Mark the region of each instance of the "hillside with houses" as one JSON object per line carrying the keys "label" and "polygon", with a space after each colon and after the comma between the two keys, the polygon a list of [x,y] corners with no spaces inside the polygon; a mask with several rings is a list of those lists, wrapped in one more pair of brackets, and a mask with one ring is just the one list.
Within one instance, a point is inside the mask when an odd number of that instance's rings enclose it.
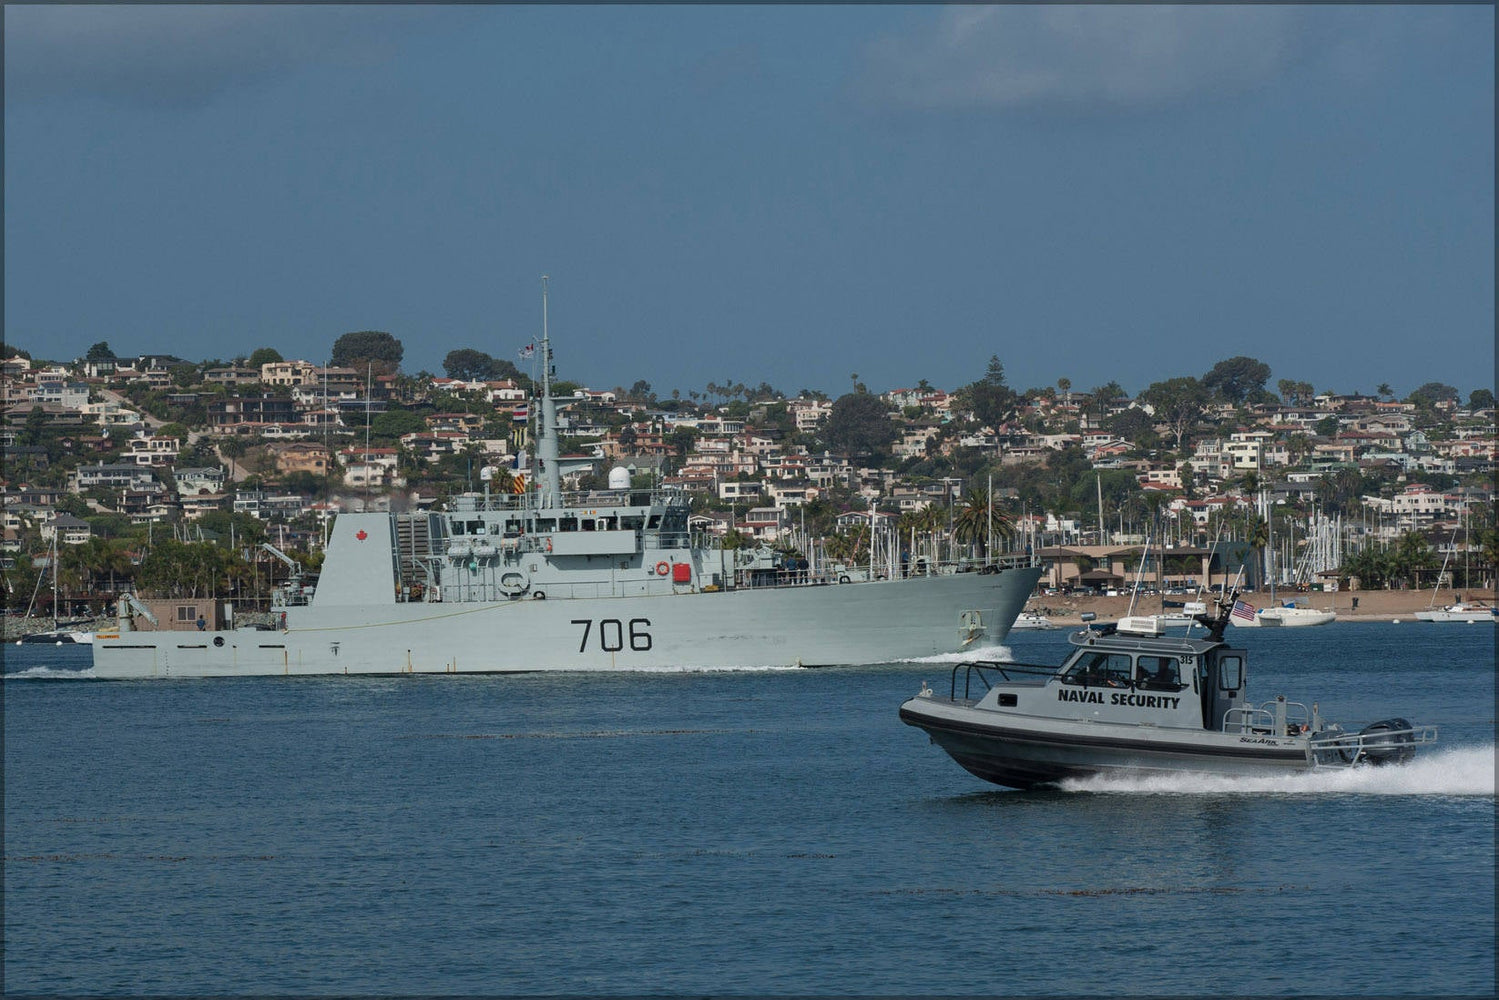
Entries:
{"label": "hillside with houses", "polygon": [[[1002,515],[994,547],[1044,558],[1054,590],[1119,588],[1138,572],[1155,587],[1175,589],[1229,581],[1242,571],[1251,586],[1345,587],[1492,586],[1499,541],[1494,507],[1495,403],[1492,391],[1428,383],[1400,399],[1384,385],[1372,394],[1333,392],[1272,374],[1252,357],[1229,358],[1202,375],[1172,375],[1132,393],[1114,383],[1081,391],[1062,376],[1054,386],[1011,388],[997,356],[972,383],[942,389],[927,383],[875,392],[857,380],[841,394],[733,384],[659,394],[644,380],[610,389],[560,383],[564,470],[573,489],[598,487],[612,467],[693,496],[693,528],[731,547],[821,548],[856,562],[874,534],[894,539],[909,557],[980,544],[961,528],[981,509]],[[286,357],[272,347],[224,362],[117,353],[102,341],[79,360],[45,360],[8,346],[0,379],[5,603],[9,612],[47,605],[52,550],[67,613],[97,612],[121,586],[256,599],[285,568],[264,542],[315,568],[327,519],[335,510],[420,509],[481,488],[527,490],[526,452],[537,408],[526,367],[466,347],[448,353],[442,374],[401,372],[402,344],[389,334],[367,331],[340,337],[329,363]]]}

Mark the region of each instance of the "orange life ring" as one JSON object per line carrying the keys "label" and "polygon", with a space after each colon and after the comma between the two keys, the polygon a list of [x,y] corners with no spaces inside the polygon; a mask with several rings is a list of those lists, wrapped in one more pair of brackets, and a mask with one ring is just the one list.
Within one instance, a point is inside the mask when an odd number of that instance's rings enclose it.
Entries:
{"label": "orange life ring", "polygon": [[656,571],[658,575],[665,576],[670,572],[670,564],[666,561],[660,561],[656,566]]}

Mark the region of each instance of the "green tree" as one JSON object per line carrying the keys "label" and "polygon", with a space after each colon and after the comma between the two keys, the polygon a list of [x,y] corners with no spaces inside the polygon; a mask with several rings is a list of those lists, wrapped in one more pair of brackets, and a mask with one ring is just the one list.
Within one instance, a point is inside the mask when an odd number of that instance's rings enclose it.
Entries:
{"label": "green tree", "polygon": [[269,347],[261,347],[252,352],[246,362],[247,366],[258,370],[262,365],[278,363],[284,361],[283,356],[276,349]]}
{"label": "green tree", "polygon": [[1364,477],[1356,468],[1341,468],[1321,476],[1315,486],[1315,494],[1320,505],[1329,515],[1350,514],[1358,509],[1361,497],[1370,489]]}
{"label": "green tree", "polygon": [[1132,407],[1104,420],[1104,425],[1107,430],[1121,438],[1131,442],[1142,448],[1153,448],[1159,443],[1154,428],[1154,420],[1140,408]]}
{"label": "green tree", "polygon": [[1494,392],[1486,388],[1482,388],[1473,391],[1470,395],[1467,408],[1474,410],[1491,409],[1495,407],[1495,397]]}
{"label": "green tree", "polygon": [[1069,499],[1075,505],[1085,511],[1096,512],[1098,497],[1100,490],[1106,510],[1117,511],[1123,508],[1131,496],[1140,490],[1139,482],[1132,471],[1123,469],[1107,469],[1103,470],[1090,470],[1090,474],[1079,477],[1073,485]]}
{"label": "green tree", "polygon": [[370,423],[370,432],[372,436],[385,440],[393,440],[409,433],[421,433],[427,429],[427,425],[421,416],[411,410],[395,409],[372,416]]}
{"label": "green tree", "polygon": [[241,436],[235,435],[224,438],[217,446],[217,453],[228,461],[231,480],[236,475],[237,471],[235,460],[244,456],[248,448],[247,442]]}
{"label": "green tree", "polygon": [[986,426],[996,430],[1017,413],[1018,395],[1007,385],[1003,365],[997,356],[991,356],[984,377],[960,391],[965,406],[973,411],[976,419]]}
{"label": "green tree", "polygon": [[827,420],[822,429],[823,437],[833,449],[847,452],[852,455],[886,454],[895,438],[897,431],[884,402],[872,394],[856,392],[844,395],[834,402]]}
{"label": "green tree", "polygon": [[324,499],[326,493],[325,486],[328,478],[306,470],[298,470],[287,474],[282,479],[282,487],[290,492],[319,499]]}
{"label": "green tree", "polygon": [[1339,569],[1340,580],[1347,580],[1357,578],[1360,589],[1382,589],[1388,582],[1392,574],[1392,561],[1385,551],[1372,545],[1367,546],[1346,557]]}
{"label": "green tree", "polygon": [[860,524],[846,531],[841,531],[828,536],[823,541],[825,552],[829,559],[849,565],[855,565],[864,560],[868,554],[869,532],[867,525]]}
{"label": "green tree", "polygon": [[1238,356],[1219,362],[1201,379],[1203,387],[1235,405],[1241,405],[1258,391],[1262,390],[1271,373],[1269,366],[1255,359],[1245,356]]}
{"label": "green tree", "polygon": [[993,500],[986,486],[978,486],[970,489],[953,515],[953,531],[955,540],[976,548],[980,559],[987,558],[989,540],[1008,540],[1014,536],[1014,525]]}
{"label": "green tree", "polygon": [[92,345],[85,354],[85,361],[106,361],[115,359],[115,353],[110,347],[107,341],[101,341]]}
{"label": "green tree", "polygon": [[1441,561],[1436,559],[1428,542],[1417,532],[1409,531],[1401,534],[1397,540],[1393,552],[1393,577],[1395,581],[1419,586],[1422,574],[1436,569]]}
{"label": "green tree", "polygon": [[679,458],[684,458],[693,448],[698,437],[697,429],[686,426],[677,426],[664,439]]}
{"label": "green tree", "polygon": [[487,353],[469,348],[452,350],[445,356],[442,365],[447,375],[452,378],[468,380],[495,381],[505,379],[520,381],[520,372],[512,362],[495,358]]}
{"label": "green tree", "polygon": [[1196,489],[1195,470],[1190,462],[1183,462],[1178,469],[1178,474],[1182,485],[1184,497],[1189,500],[1196,499]]}
{"label": "green tree", "polygon": [[1287,446],[1288,456],[1292,465],[1298,465],[1313,453],[1314,444],[1307,434],[1300,432],[1296,432],[1289,435],[1287,439]]}
{"label": "green tree", "polygon": [[1205,409],[1209,398],[1207,388],[1196,378],[1185,376],[1154,383],[1140,397],[1153,408],[1157,418],[1167,426],[1176,439],[1176,449],[1180,452],[1185,437],[1197,423]]}
{"label": "green tree", "polygon": [[1410,394],[1406,401],[1415,403],[1419,406],[1424,404],[1429,406],[1442,401],[1458,401],[1461,396],[1455,387],[1443,383],[1435,382],[1429,382],[1420,386]]}
{"label": "green tree", "polygon": [[1286,379],[1280,379],[1277,384],[1281,398],[1289,406],[1309,406],[1315,398],[1315,392],[1311,383]]}
{"label": "green tree", "polygon": [[331,355],[333,366],[363,369],[373,364],[376,374],[392,374],[397,371],[404,354],[402,342],[389,333],[378,331],[359,331],[343,334],[334,342]]}

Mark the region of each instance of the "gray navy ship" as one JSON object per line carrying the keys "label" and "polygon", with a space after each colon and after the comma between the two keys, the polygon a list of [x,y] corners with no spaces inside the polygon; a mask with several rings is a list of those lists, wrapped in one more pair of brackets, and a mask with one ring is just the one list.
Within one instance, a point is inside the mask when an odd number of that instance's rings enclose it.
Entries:
{"label": "gray navy ship", "polygon": [[443,512],[339,513],[332,524],[323,565],[315,587],[295,576],[272,597],[274,627],[193,631],[149,630],[143,606],[128,595],[121,603],[117,629],[97,632],[93,646],[94,676],[107,679],[170,677],[762,668],[876,663],[960,652],[1002,642],[1043,572],[1021,558],[960,567],[925,564],[906,572],[834,565],[817,571],[769,550],[725,550],[689,531],[690,498],[667,489],[633,489],[626,469],[612,470],[606,491],[563,492],[549,341],[544,320],[534,488],[520,494],[486,490],[456,497]]}

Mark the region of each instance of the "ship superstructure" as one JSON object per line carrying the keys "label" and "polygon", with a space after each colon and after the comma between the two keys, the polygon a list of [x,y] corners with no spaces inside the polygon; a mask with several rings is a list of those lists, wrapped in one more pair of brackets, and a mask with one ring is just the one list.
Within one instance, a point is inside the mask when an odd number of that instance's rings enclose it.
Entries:
{"label": "ship superstructure", "polygon": [[956,652],[1001,642],[1043,571],[1022,558],[955,567],[925,561],[908,571],[895,565],[813,565],[766,549],[730,550],[689,531],[690,498],[683,492],[634,485],[625,469],[613,469],[604,490],[564,493],[557,444],[557,402],[550,394],[551,345],[544,321],[535,478],[521,493],[489,488],[494,477],[486,470],[483,491],[456,496],[443,512],[341,513],[333,521],[320,577],[313,588],[297,579],[274,596],[272,630],[143,631],[128,602],[122,602],[118,631],[98,633],[94,647],[95,676],[106,678],[291,674],[385,674],[766,667],[872,663]]}

